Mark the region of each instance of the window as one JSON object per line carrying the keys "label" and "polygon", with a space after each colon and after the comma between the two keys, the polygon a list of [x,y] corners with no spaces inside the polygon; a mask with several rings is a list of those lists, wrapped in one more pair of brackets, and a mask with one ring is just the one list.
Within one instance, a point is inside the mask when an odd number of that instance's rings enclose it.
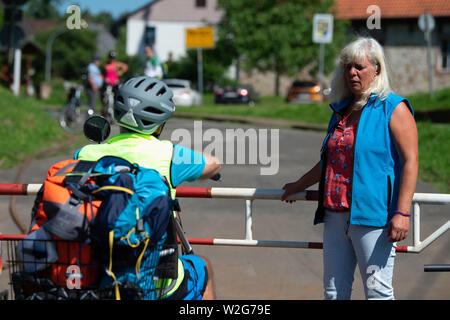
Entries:
{"label": "window", "polygon": [[206,0],[195,0],[196,4],[196,7],[199,8],[201,7],[202,8],[206,7]]}
{"label": "window", "polygon": [[450,39],[443,39],[441,43],[441,67],[443,71],[450,71]]}
{"label": "window", "polygon": [[153,46],[155,43],[155,27],[146,27],[144,37],[144,41],[145,45]]}

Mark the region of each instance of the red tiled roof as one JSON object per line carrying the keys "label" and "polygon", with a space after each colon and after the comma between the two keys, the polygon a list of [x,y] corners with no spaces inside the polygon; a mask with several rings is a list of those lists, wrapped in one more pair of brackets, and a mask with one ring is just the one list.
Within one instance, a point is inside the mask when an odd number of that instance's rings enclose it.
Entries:
{"label": "red tiled roof", "polygon": [[450,0],[335,0],[336,17],[339,19],[365,19],[370,16],[372,12],[367,13],[367,8],[372,5],[376,5],[380,8],[381,18],[416,18],[428,11],[434,17],[450,16]]}

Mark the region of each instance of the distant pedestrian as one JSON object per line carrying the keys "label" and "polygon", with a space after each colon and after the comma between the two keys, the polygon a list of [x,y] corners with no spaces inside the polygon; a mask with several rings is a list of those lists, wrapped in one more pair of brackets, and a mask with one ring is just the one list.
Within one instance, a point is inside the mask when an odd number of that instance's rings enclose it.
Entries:
{"label": "distant pedestrian", "polygon": [[94,109],[96,108],[97,100],[99,96],[100,90],[103,84],[103,77],[100,68],[101,61],[99,56],[94,56],[91,63],[87,66],[87,80],[86,91],[88,98],[88,103],[91,108]]}
{"label": "distant pedestrian", "polygon": [[418,166],[418,136],[412,108],[408,100],[391,92],[384,53],[379,43],[371,38],[359,38],[346,46],[341,53],[339,63],[332,80],[330,100],[333,112],[322,148],[320,161],[297,181],[285,185],[282,200],[289,201],[288,196],[304,190],[319,181],[319,200],[314,223],[324,223],[323,245],[324,281],[324,299],[350,299],[355,269],[358,263],[367,299],[394,299],[394,291],[392,286],[396,241],[404,240],[408,235],[410,210],[417,180]]}
{"label": "distant pedestrian", "polygon": [[164,73],[163,68],[159,60],[156,56],[154,51],[152,47],[148,46],[147,45],[144,49],[145,55],[146,57],[144,74],[147,76],[155,78],[161,80],[163,77]]}

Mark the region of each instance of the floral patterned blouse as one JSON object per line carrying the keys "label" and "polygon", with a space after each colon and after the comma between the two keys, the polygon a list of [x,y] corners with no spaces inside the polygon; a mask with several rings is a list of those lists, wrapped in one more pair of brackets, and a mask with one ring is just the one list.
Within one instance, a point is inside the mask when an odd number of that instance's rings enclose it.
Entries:
{"label": "floral patterned blouse", "polygon": [[354,144],[358,121],[355,121],[351,126],[347,127],[346,118],[343,118],[339,123],[334,132],[330,137],[327,143],[327,164],[325,176],[324,201],[324,207],[333,211],[346,211],[350,208],[352,193],[352,180],[354,153]]}

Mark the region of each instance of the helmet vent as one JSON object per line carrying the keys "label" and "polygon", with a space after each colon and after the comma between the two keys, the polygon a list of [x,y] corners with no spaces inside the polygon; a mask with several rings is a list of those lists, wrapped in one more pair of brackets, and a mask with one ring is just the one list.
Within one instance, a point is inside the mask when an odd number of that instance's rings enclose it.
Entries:
{"label": "helmet vent", "polygon": [[142,122],[144,126],[146,126],[154,124],[154,122],[148,121],[144,119],[141,119]]}
{"label": "helmet vent", "polygon": [[166,91],[166,90],[164,87],[160,89],[156,95],[159,96],[163,95]]}
{"label": "helmet vent", "polygon": [[149,84],[145,90],[147,92],[153,88],[156,84],[156,82],[151,83],[150,86]]}
{"label": "helmet vent", "polygon": [[134,86],[134,88],[137,88],[141,83],[145,81],[145,78],[137,82]]}
{"label": "helmet vent", "polygon": [[150,106],[143,109],[145,110],[143,111],[155,114],[162,114],[165,112],[163,111],[158,109]]}

